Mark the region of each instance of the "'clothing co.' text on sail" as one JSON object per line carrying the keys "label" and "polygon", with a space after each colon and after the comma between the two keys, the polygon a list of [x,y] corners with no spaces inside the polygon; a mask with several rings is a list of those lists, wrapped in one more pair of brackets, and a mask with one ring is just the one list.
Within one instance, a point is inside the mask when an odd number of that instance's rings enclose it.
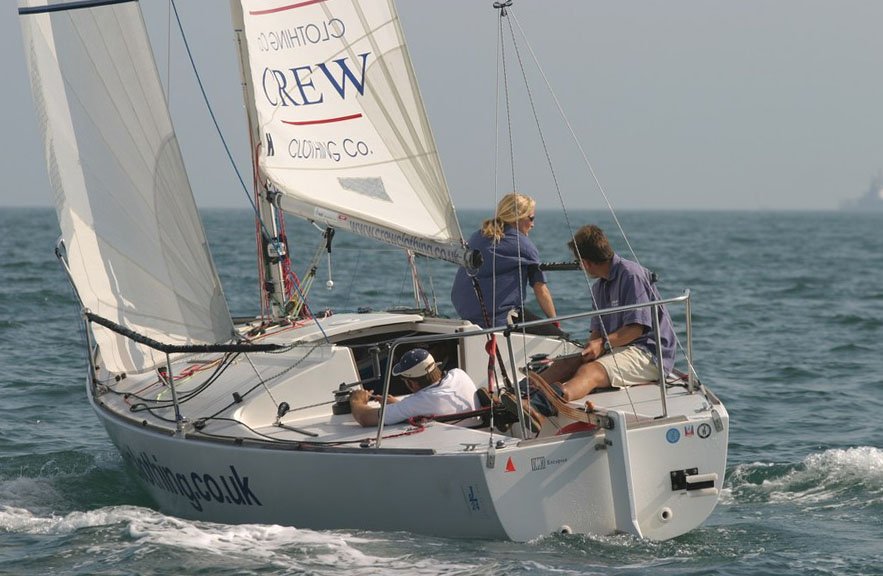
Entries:
{"label": "'clothing co.' text on sail", "polygon": [[273,31],[263,32],[257,36],[257,46],[261,52],[276,52],[319,43],[343,37],[347,28],[343,21],[337,18],[332,18],[318,24],[310,24]]}

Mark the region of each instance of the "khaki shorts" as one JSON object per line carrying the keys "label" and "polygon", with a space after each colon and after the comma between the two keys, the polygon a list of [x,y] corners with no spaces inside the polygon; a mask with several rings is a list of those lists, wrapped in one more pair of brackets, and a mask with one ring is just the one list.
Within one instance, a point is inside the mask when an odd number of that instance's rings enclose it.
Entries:
{"label": "khaki shorts", "polygon": [[605,354],[595,361],[604,366],[612,387],[618,388],[658,381],[659,374],[657,365],[650,353],[636,346],[614,347],[611,353]]}

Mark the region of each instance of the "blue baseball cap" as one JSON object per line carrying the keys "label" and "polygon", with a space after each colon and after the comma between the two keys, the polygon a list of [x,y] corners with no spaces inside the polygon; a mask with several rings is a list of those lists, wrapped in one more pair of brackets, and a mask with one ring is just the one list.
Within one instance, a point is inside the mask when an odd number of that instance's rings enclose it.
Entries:
{"label": "blue baseball cap", "polygon": [[424,376],[430,372],[436,367],[436,363],[433,357],[427,350],[420,348],[415,348],[405,353],[397,364],[393,368],[391,373],[395,376],[403,376],[409,378],[418,378]]}

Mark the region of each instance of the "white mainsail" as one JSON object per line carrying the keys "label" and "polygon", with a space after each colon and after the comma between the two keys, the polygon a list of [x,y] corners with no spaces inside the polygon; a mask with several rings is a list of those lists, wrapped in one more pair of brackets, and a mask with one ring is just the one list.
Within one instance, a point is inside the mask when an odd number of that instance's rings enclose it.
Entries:
{"label": "white mainsail", "polygon": [[[27,0],[19,3],[21,24],[55,200],[72,278],[84,306],[91,312],[165,344],[208,344],[230,341],[233,328],[227,305],[210,255],[167,108],[138,3],[131,0],[96,0],[51,2],[47,0]],[[105,364],[113,371],[140,372],[165,362],[165,356],[98,326],[92,327]]]}
{"label": "white mainsail", "polygon": [[461,263],[463,259],[462,236],[446,185],[394,5],[390,0],[234,0],[234,15],[241,9],[250,70],[245,74],[256,111],[255,140],[260,141],[259,160],[262,173],[280,193],[282,210],[438,258]]}

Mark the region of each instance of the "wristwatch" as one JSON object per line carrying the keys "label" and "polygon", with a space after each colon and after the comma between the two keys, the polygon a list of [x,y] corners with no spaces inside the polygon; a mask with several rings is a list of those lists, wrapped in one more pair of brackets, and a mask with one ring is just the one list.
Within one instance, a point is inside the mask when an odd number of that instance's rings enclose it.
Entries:
{"label": "wristwatch", "polygon": [[603,350],[608,353],[612,352],[612,347],[608,339],[605,338],[603,341]]}

